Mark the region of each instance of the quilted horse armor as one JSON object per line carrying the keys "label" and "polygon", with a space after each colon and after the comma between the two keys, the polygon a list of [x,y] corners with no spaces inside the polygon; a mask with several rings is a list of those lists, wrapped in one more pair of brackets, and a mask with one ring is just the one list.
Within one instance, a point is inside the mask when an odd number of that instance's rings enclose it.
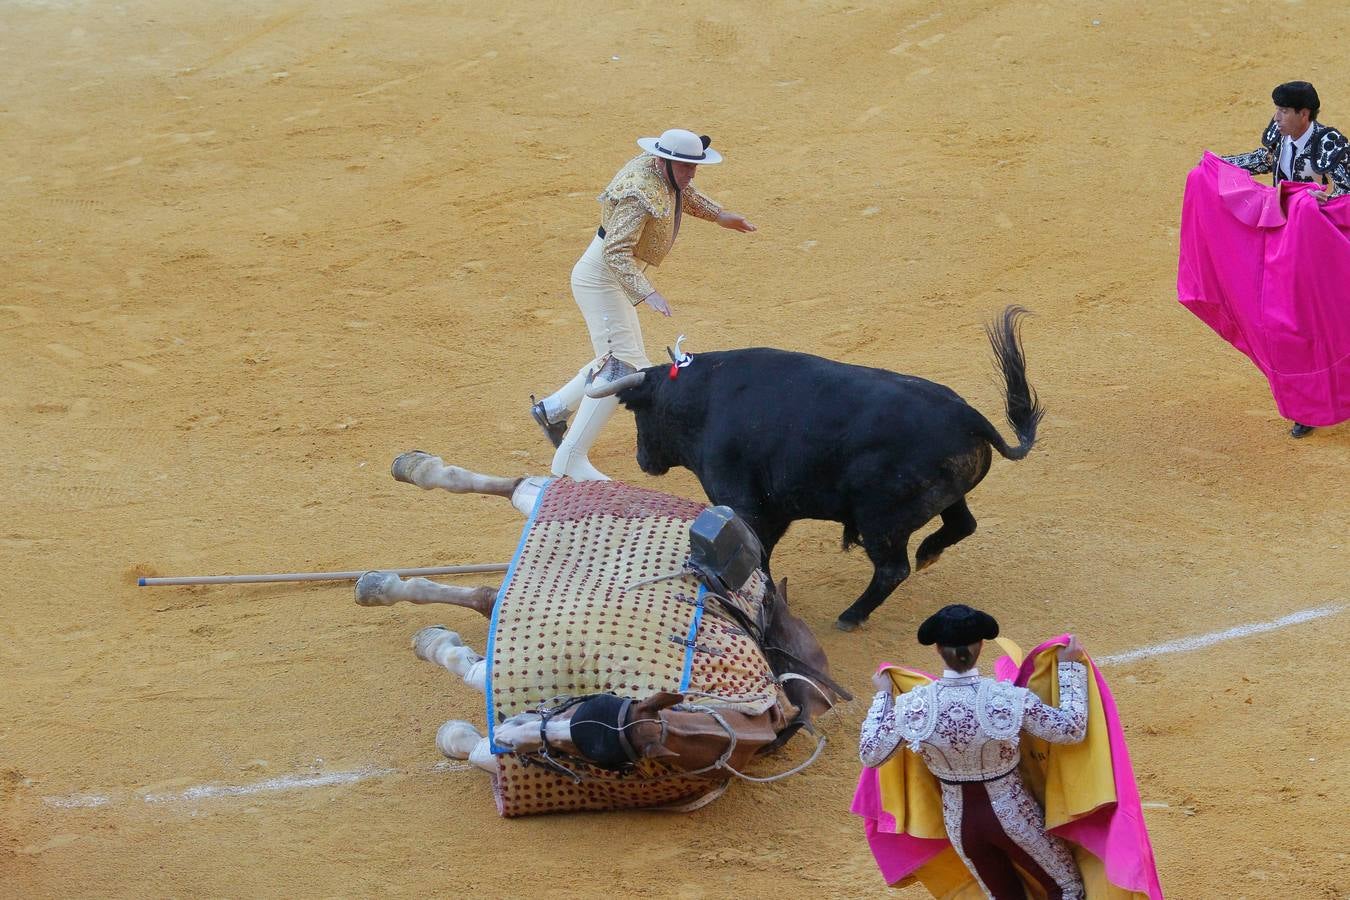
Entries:
{"label": "quilted horse armor", "polygon": [[[531,514],[494,609],[488,644],[487,718],[490,731],[505,718],[523,712],[548,710],[595,695],[642,699],[662,690],[686,694],[685,704],[757,715],[772,710],[785,727],[797,710],[786,697],[763,650],[743,623],[762,623],[768,581],[757,567],[743,574],[722,566],[723,587],[741,577],[739,589],[712,594],[689,565],[691,524],[705,509],[703,504],[619,483],[558,479],[548,483]],[[501,754],[495,792],[500,814],[510,817],[537,813],[643,807],[696,808],[722,794],[731,775],[720,770],[690,776],[657,759],[641,759],[627,766],[606,743],[613,765],[604,768],[571,758],[556,768],[543,759]],[[712,521],[708,549],[722,548],[723,563],[741,558]],[[610,717],[614,699],[586,705]],[[702,556],[716,570],[718,552]]]}

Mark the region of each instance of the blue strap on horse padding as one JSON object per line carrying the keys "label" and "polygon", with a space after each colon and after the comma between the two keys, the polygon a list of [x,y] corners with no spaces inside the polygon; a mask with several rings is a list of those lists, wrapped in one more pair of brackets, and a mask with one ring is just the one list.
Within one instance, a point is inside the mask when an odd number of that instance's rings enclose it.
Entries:
{"label": "blue strap on horse padding", "polygon": [[700,583],[696,601],[696,607],[685,642],[686,649],[682,674],[678,692],[683,693],[688,690],[691,674],[696,638],[704,608],[704,598],[707,590],[705,585]]}
{"label": "blue strap on horse padding", "polygon": [[511,583],[520,559],[544,498],[555,479],[549,479],[537,497],[533,508],[522,531],[519,543],[497,595],[490,622],[486,652],[486,671],[485,686],[486,714],[490,749],[495,754],[510,753],[510,748],[497,746],[494,739],[496,719],[493,699],[492,676],[498,617],[506,591]]}

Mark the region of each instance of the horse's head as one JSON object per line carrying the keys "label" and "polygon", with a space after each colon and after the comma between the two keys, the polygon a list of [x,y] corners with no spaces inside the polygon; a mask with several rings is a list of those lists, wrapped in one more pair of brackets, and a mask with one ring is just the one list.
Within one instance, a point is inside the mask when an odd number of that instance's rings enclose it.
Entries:
{"label": "horse's head", "polygon": [[682,693],[659,692],[641,701],[629,700],[610,694],[598,694],[574,700],[546,712],[527,712],[505,719],[495,730],[495,743],[521,755],[556,751],[586,760],[602,768],[621,770],[640,759],[677,756],[677,752],[666,746],[667,729],[660,712],[683,701]]}
{"label": "horse's head", "polygon": [[[817,716],[829,710],[837,699],[851,700],[853,696],[830,677],[828,660],[821,644],[809,627],[788,609],[786,578],[765,593],[767,613],[763,644],[765,652],[775,673],[783,684],[784,693],[800,711],[793,721],[795,725],[809,724]],[[783,678],[788,674],[802,677]]]}

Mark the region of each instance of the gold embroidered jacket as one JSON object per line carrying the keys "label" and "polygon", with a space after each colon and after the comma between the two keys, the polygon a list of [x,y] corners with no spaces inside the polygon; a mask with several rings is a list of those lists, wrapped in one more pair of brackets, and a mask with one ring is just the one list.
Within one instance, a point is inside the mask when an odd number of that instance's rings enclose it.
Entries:
{"label": "gold embroidered jacket", "polygon": [[[605,231],[604,254],[607,263],[615,273],[630,301],[636,305],[654,290],[638,264],[659,265],[671,249],[679,228],[681,209],[676,206],[676,192],[665,179],[663,159],[643,153],[625,165],[598,198],[602,205],[601,223]],[[681,192],[683,211],[698,218],[715,221],[723,210],[691,184]]]}

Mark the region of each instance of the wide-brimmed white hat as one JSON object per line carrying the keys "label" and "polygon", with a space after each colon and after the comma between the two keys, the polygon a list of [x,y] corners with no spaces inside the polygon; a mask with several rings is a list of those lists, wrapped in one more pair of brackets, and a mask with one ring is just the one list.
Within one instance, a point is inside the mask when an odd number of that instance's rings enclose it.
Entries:
{"label": "wide-brimmed white hat", "polygon": [[639,138],[636,143],[645,151],[653,155],[674,161],[696,164],[716,164],[722,161],[720,153],[706,146],[704,139],[690,131],[682,129],[668,129],[658,138]]}

